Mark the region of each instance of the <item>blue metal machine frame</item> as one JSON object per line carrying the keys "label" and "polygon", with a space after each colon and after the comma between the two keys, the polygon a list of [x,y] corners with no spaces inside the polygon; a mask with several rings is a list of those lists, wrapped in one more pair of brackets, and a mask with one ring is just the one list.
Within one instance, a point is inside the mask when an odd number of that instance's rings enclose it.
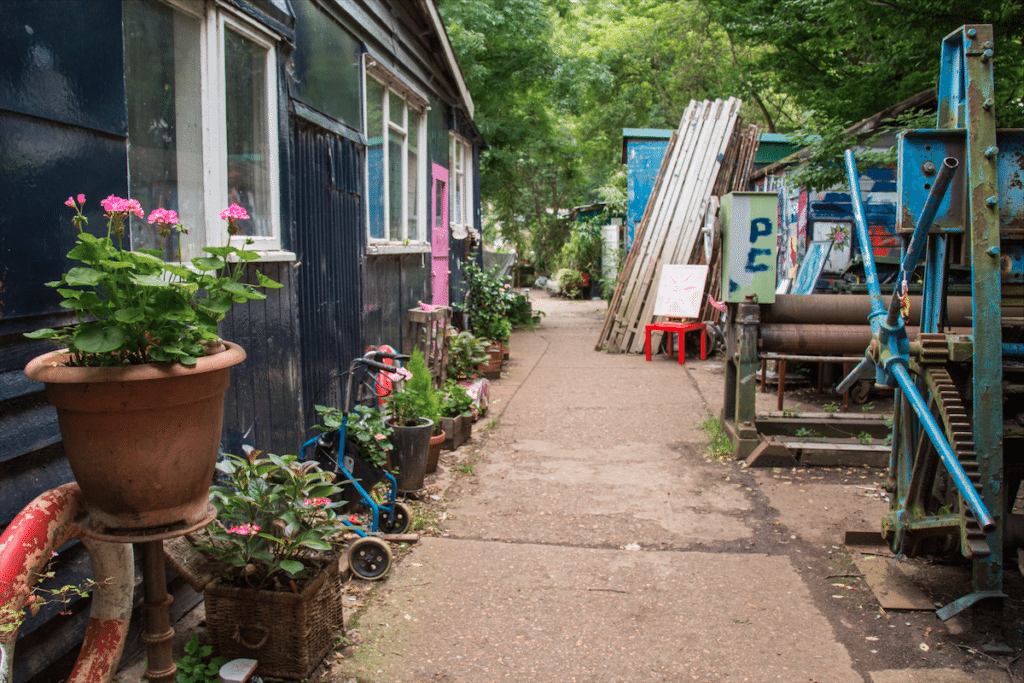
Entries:
{"label": "blue metal machine frame", "polygon": [[[1004,292],[1020,299],[1024,229],[1024,134],[1020,131],[996,131],[994,111],[992,28],[988,25],[963,26],[943,39],[937,129],[905,131],[898,140],[898,192],[897,230],[903,239],[900,283],[910,281],[924,260],[924,294],[920,337],[913,344],[907,339],[899,287],[886,307],[881,295],[871,250],[862,250],[872,304],[869,320],[874,335],[865,359],[837,390],[842,391],[872,369],[877,382],[897,388],[890,465],[891,509],[881,525],[892,550],[910,556],[956,550],[973,562],[972,592],[937,611],[945,620],[984,598],[1003,598],[1002,568],[1007,522],[1020,481],[1020,457],[1004,464],[1004,366],[1009,368],[1011,383],[1020,378],[1021,324],[1001,317]],[[969,337],[942,331],[950,263],[970,264],[974,331]],[[860,244],[869,244],[853,153],[847,150],[846,160]]]}

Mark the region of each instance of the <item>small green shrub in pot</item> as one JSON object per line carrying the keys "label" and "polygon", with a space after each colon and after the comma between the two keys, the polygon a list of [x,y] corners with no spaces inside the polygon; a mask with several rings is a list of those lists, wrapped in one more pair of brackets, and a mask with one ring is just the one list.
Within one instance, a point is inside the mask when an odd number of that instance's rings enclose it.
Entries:
{"label": "small green shrub in pot", "polygon": [[419,424],[420,418],[426,418],[437,424],[441,408],[441,399],[438,391],[434,389],[432,377],[421,352],[417,347],[402,372],[393,373],[392,379],[400,382],[398,389],[388,398],[388,408],[394,425],[403,426],[413,426]]}
{"label": "small green shrub in pot", "polygon": [[579,296],[583,283],[582,273],[576,270],[568,268],[562,268],[555,275],[555,280],[558,282],[562,292],[567,298],[576,298]]}
{"label": "small green shrub in pot", "polygon": [[[393,428],[384,422],[381,413],[374,409],[363,405],[356,405],[348,415],[346,426],[346,440],[354,445],[364,460],[378,468],[385,467],[389,452],[394,448],[390,440]],[[314,406],[324,425],[314,425],[315,429],[325,433],[340,429],[343,423],[343,410],[319,405]]]}
{"label": "small green shrub in pot", "polygon": [[441,408],[441,417],[455,418],[460,416],[467,417],[472,417],[472,410],[473,400],[469,395],[465,388],[452,379],[446,381],[442,391],[444,395]]}
{"label": "small green shrub in pot", "polygon": [[512,324],[508,317],[511,298],[514,294],[511,290],[510,284],[497,278],[497,268],[485,272],[472,263],[467,263],[463,270],[466,293],[463,303],[454,305],[455,310],[463,313],[466,318],[469,329],[476,337],[502,343],[507,341],[512,329]]}

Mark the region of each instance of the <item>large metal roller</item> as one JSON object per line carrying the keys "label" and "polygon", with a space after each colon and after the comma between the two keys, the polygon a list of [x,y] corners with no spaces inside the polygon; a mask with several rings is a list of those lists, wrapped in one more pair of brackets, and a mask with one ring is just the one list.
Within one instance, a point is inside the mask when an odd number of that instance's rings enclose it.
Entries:
{"label": "large metal roller", "polygon": [[[775,303],[763,305],[761,311],[761,323],[815,324],[828,325],[854,325],[863,326],[871,312],[870,295],[776,295]],[[953,327],[971,327],[972,304],[970,296],[946,298],[948,324]],[[922,296],[912,296],[908,324],[917,327],[920,323],[920,315],[922,308]]]}
{"label": "large metal roller", "polygon": [[[864,325],[800,324],[762,324],[759,329],[759,351],[766,352],[800,354],[816,354],[834,356],[841,355],[862,356],[871,342],[872,334],[871,329]],[[910,341],[917,341],[919,327],[907,327],[907,334]],[[951,334],[970,334],[970,327],[950,329]],[[823,298],[842,298],[840,297],[819,297]]]}

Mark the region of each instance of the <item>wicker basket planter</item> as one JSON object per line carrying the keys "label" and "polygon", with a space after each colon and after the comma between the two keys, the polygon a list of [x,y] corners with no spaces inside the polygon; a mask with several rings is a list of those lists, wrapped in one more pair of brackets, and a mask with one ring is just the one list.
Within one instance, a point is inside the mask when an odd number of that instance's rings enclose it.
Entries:
{"label": "wicker basket planter", "polygon": [[206,636],[215,654],[229,658],[250,658],[258,661],[256,673],[277,678],[300,679],[308,677],[333,647],[337,635],[343,634],[342,589],[336,560],[332,560],[318,576],[307,582],[301,593],[244,589],[221,585],[216,580],[205,587]]}

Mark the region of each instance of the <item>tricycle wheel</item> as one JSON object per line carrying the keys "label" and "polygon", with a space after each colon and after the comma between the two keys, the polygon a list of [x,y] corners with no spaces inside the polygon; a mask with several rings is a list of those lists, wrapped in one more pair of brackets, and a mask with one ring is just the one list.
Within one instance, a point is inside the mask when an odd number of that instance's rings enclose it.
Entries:
{"label": "tricycle wheel", "polygon": [[412,521],[412,511],[410,507],[404,503],[396,501],[394,507],[394,515],[393,520],[386,509],[382,507],[379,513],[379,525],[381,532],[389,534],[404,534],[410,529]]}
{"label": "tricycle wheel", "polygon": [[360,578],[367,580],[377,580],[383,578],[390,569],[392,558],[390,547],[386,541],[373,537],[361,537],[349,546],[349,565],[353,573]]}

